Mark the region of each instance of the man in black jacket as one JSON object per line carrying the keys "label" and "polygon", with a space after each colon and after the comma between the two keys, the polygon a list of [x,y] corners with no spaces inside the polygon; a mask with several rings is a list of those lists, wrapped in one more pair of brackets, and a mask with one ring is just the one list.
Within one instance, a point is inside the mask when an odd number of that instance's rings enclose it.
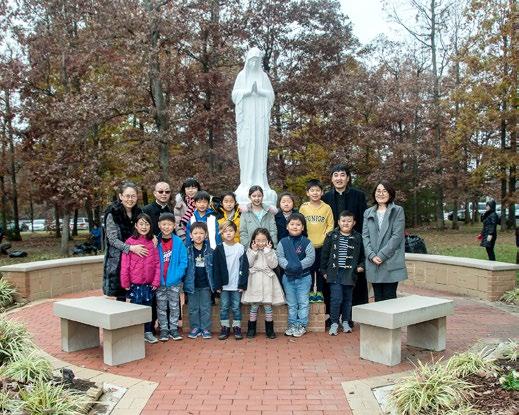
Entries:
{"label": "man in black jacket", "polygon": [[[334,188],[324,194],[322,200],[326,203],[331,206],[336,227],[341,212],[345,210],[354,213],[356,222],[354,229],[362,235],[363,217],[364,212],[367,208],[366,196],[361,190],[351,187],[351,173],[347,166],[343,164],[338,164],[331,169],[331,181]],[[367,283],[365,273],[359,273],[358,278],[353,293],[352,305],[358,305],[368,303],[368,294]]]}

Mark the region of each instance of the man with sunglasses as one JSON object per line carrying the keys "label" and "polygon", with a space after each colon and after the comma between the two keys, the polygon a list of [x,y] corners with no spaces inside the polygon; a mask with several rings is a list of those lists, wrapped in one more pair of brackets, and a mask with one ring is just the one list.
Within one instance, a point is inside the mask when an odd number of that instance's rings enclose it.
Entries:
{"label": "man with sunglasses", "polygon": [[155,186],[153,193],[155,201],[147,205],[143,208],[143,212],[149,215],[151,219],[152,223],[152,227],[154,235],[158,236],[160,232],[158,225],[158,220],[161,213],[172,213],[172,210],[169,205],[169,202],[171,198],[171,192],[170,185],[165,182],[158,182]]}

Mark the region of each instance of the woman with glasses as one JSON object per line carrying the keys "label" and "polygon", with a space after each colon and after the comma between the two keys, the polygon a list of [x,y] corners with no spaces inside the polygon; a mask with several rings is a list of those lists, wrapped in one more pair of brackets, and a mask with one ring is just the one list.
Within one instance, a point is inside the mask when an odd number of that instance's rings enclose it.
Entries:
{"label": "woman with glasses", "polygon": [[373,206],[367,209],[364,214],[363,230],[362,234],[366,260],[366,275],[367,281],[372,283],[376,301],[381,301],[396,298],[398,282],[407,279],[407,272],[405,262],[405,240],[404,236],[405,220],[403,207],[394,204],[395,190],[389,183],[382,181],[376,185],[372,195],[375,202]]}
{"label": "woman with glasses", "polygon": [[118,191],[118,199],[109,206],[105,212],[104,217],[104,223],[106,238],[106,249],[104,265],[103,280],[103,291],[106,296],[114,296],[119,301],[126,301],[126,291],[121,287],[120,282],[121,256],[123,252],[127,253],[132,252],[142,257],[147,256],[148,252],[145,246],[140,244],[134,245],[129,245],[124,242],[133,234],[137,217],[141,212],[141,208],[137,206],[138,197],[136,185],[130,182],[125,182],[120,187]]}

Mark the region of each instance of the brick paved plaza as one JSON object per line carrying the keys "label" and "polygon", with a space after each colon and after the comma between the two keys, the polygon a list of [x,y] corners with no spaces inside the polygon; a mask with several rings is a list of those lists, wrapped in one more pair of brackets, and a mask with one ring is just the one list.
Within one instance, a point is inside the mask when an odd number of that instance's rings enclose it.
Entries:
{"label": "brick paved plaza", "polygon": [[[400,372],[412,368],[410,361],[436,359],[445,354],[407,349],[404,345],[402,352],[403,363],[391,368],[359,359],[359,336],[357,327],[352,334],[332,337],[325,333],[310,333],[298,339],[281,335],[275,340],[267,340],[262,333],[256,339],[239,341],[230,338],[226,341],[197,339],[146,345],[146,359],[116,367],[104,366],[101,347],[72,353],[65,353],[60,350],[60,320],[52,314],[52,300],[24,308],[12,314],[13,318],[25,323],[41,348],[55,357],[78,366],[160,383],[142,413],[147,415],[198,414],[345,414],[351,414],[341,383],[348,381]],[[448,318],[447,356],[466,349],[479,339],[492,338],[519,338],[519,314],[486,302],[429,291],[412,289],[412,293],[452,298],[455,302],[455,315]],[[100,291],[89,291],[74,296],[102,295]]]}

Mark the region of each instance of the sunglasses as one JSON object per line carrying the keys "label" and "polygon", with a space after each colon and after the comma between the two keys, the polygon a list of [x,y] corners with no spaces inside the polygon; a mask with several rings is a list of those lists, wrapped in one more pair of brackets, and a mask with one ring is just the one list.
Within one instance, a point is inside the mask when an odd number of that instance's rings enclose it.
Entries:
{"label": "sunglasses", "polygon": [[157,190],[157,193],[162,194],[170,194],[171,192],[171,190]]}

